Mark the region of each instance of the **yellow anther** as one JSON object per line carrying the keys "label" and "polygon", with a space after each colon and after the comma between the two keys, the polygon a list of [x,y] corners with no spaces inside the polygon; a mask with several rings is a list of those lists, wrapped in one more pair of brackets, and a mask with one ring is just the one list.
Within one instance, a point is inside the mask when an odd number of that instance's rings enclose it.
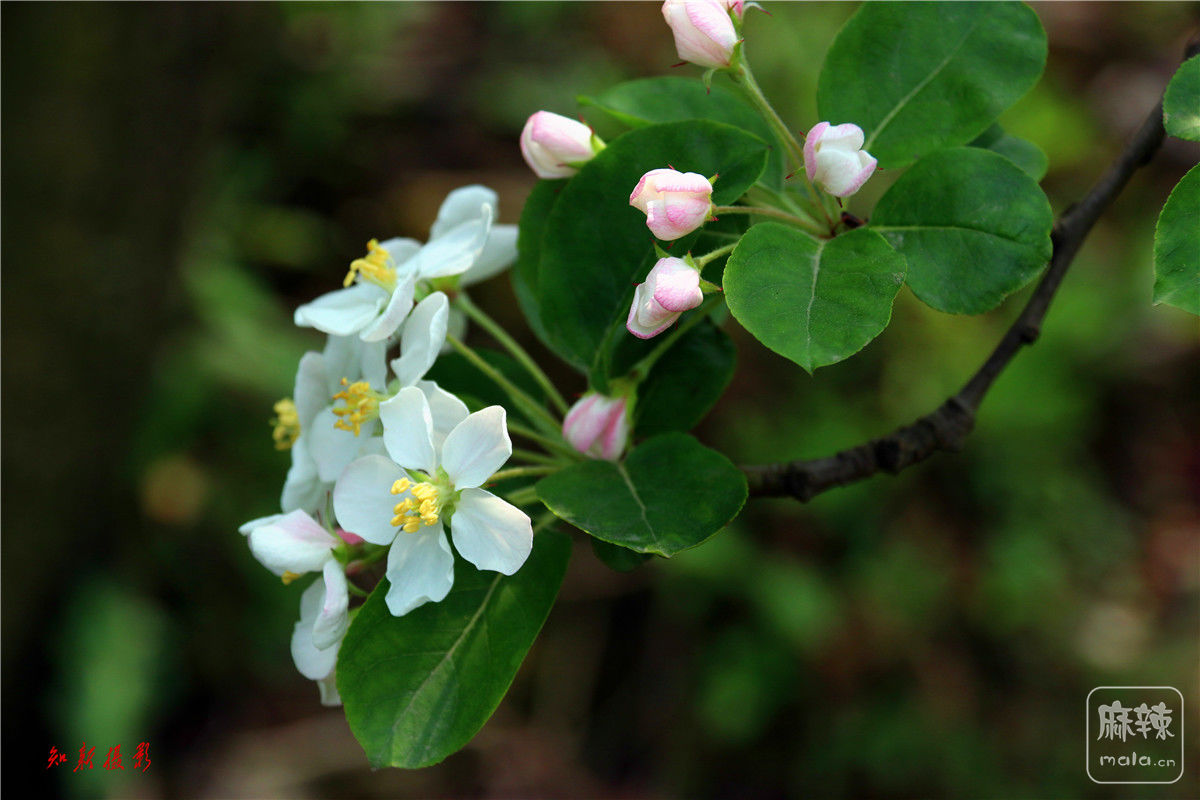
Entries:
{"label": "yellow anther", "polygon": [[340,382],[345,389],[333,395],[333,401],[341,400],[345,402],[345,408],[335,407],[332,412],[339,417],[334,424],[335,428],[353,432],[356,436],[360,434],[361,426],[378,416],[378,407],[380,396],[372,390],[369,383],[365,381],[358,381],[351,383],[343,377]]}
{"label": "yellow anther", "polygon": [[401,478],[394,482],[390,490],[392,494],[400,494],[408,490],[412,484],[410,480],[406,478]]}
{"label": "yellow anther", "polygon": [[272,436],[277,450],[289,450],[300,434],[300,423],[296,407],[291,398],[284,398],[274,404],[273,409],[276,415],[270,422],[274,427]]}
{"label": "yellow anther", "polygon": [[287,585],[302,576],[300,574],[288,571],[286,571],[282,574],[281,579],[283,584]]}
{"label": "yellow anther", "polygon": [[419,507],[419,513],[423,516],[434,514],[437,512],[437,503],[432,499],[427,499],[422,501]]}
{"label": "yellow anther", "polygon": [[434,524],[438,522],[439,518],[436,513],[431,515],[426,516],[424,515],[420,517],[421,521],[424,525],[429,526]]}
{"label": "yellow anther", "polygon": [[344,286],[349,287],[354,281],[356,274],[361,275],[363,279],[381,286],[386,289],[392,289],[396,279],[396,271],[390,253],[380,245],[377,240],[373,239],[367,243],[368,253],[362,258],[353,261],[344,280]]}
{"label": "yellow anther", "polygon": [[406,524],[407,520],[411,518],[399,513],[391,519],[390,524],[395,527],[399,527]]}
{"label": "yellow anther", "polygon": [[402,515],[413,509],[415,503],[410,498],[394,505],[393,513],[397,515]]}
{"label": "yellow anther", "polygon": [[407,522],[404,523],[403,528],[404,532],[409,534],[416,533],[421,526],[420,520],[413,518],[409,518]]}

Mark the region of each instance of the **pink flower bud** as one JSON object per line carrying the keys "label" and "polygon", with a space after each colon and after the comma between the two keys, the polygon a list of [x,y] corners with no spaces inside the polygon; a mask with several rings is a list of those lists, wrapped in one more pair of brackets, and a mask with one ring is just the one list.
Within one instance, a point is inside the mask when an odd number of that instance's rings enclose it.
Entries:
{"label": "pink flower bud", "polygon": [[662,7],[663,16],[673,33],[678,54],[681,59],[703,67],[714,68],[730,67],[734,48],[738,41],[738,35],[730,14],[731,8],[740,16],[741,0],[730,2],[719,0],[666,0]]}
{"label": "pink flower bud", "polygon": [[589,392],[571,407],[564,420],[563,433],[568,442],[579,452],[606,460],[617,460],[623,452],[627,443],[629,428],[626,399],[622,397],[615,398]]}
{"label": "pink flower bud", "polygon": [[569,177],[575,174],[580,164],[591,159],[602,145],[594,136],[590,128],[581,122],[547,111],[538,111],[529,117],[520,137],[520,148],[526,162],[538,177],[548,179]]}
{"label": "pink flower bud", "polygon": [[363,538],[340,527],[335,530],[336,535],[340,538],[347,544],[353,546],[361,544],[365,542]]}
{"label": "pink flower bud", "polygon": [[679,258],[667,257],[659,260],[651,270],[645,282],[636,287],[635,294],[627,320],[627,331],[640,338],[646,339],[657,335],[674,323],[683,312],[696,307],[703,301],[703,293],[699,286],[700,272]]}
{"label": "pink flower bud", "polygon": [[808,133],[804,147],[805,167],[810,179],[832,195],[839,197],[847,197],[856,193],[876,169],[877,160],[862,148],[864,141],[864,132],[857,125],[850,123],[832,126],[827,122],[820,122]]}
{"label": "pink flower bud", "polygon": [[699,228],[712,216],[712,186],[708,179],[697,173],[681,173],[673,169],[655,169],[644,174],[630,196],[630,204],[647,214],[647,225],[654,235],[664,241],[675,240]]}

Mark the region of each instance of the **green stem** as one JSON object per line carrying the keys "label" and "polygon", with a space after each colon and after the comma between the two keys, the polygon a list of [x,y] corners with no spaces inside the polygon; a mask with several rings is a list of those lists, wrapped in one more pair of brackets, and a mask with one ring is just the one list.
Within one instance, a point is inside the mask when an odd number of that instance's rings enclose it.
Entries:
{"label": "green stem", "polygon": [[508,424],[509,431],[513,434],[536,442],[548,451],[563,456],[572,461],[579,460],[582,455],[566,444],[565,440],[552,438],[509,419]]}
{"label": "green stem", "polygon": [[664,354],[686,333],[701,322],[723,299],[722,295],[711,295],[696,309],[696,313],[689,315],[687,319],[681,323],[629,371],[628,376],[634,383],[639,383],[646,377],[656,361]]}
{"label": "green stem", "polygon": [[740,241],[740,236],[738,240],[732,243],[721,247],[698,258],[693,258],[694,263],[701,269],[714,260],[733,251]]}
{"label": "green stem", "polygon": [[798,216],[775,208],[752,206],[713,206],[713,215],[730,214],[747,214],[763,216],[787,222],[815,235],[828,238],[829,231],[823,228],[818,221]]}
{"label": "green stem", "polygon": [[489,479],[489,483],[502,480],[521,477],[546,475],[559,471],[560,467],[556,466],[520,466],[501,470],[493,474]]}
{"label": "green stem", "polygon": [[529,486],[516,490],[505,495],[505,499],[510,503],[517,506],[531,504],[529,503],[540,502],[534,486]]}
{"label": "green stem", "polygon": [[565,414],[568,409],[568,405],[551,381],[530,356],[504,329],[489,316],[475,305],[465,294],[459,293],[453,303],[488,332],[498,342],[524,367],[545,391],[547,396],[560,413]]}
{"label": "green stem", "polygon": [[552,512],[545,512],[533,526],[533,533],[536,534],[553,523],[559,518]]}
{"label": "green stem", "polygon": [[447,335],[446,340],[461,354],[477,368],[507,393],[514,403],[524,411],[530,419],[539,424],[547,431],[558,432],[561,426],[548,411],[496,369],[481,358],[474,350],[452,335]]}
{"label": "green stem", "polygon": [[536,464],[559,467],[563,465],[563,460],[534,451],[520,448],[514,448],[512,453],[513,457]]}

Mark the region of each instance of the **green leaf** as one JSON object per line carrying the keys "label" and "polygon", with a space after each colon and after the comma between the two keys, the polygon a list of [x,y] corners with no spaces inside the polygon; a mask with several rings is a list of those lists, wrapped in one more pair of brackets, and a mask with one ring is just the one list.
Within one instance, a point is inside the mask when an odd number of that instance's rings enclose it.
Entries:
{"label": "green leaf", "polygon": [[[614,140],[565,185],[547,219],[539,269],[540,312],[551,347],[572,363],[591,363],[606,342],[612,326],[624,321],[635,284],[645,277],[654,258],[653,240],[642,213],[628,204],[629,195],[645,171],[670,165],[679,170],[719,176],[712,195],[716,204],[734,203],[758,178],[766,161],[766,145],[755,136],[730,126],[704,120],[653,125],[631,131]],[[672,242],[670,251],[683,255],[697,234]]]}
{"label": "green leaf", "polygon": [[939,310],[954,313],[980,313],[995,307],[1009,294],[1025,285],[1042,269],[1051,256],[1050,233],[1053,221],[1049,203],[1035,180],[1008,159],[990,151],[968,147],[941,150],[922,159],[895,182],[876,205],[870,227],[883,235],[906,258],[908,265],[907,283],[922,301]]}
{"label": "green leaf", "polygon": [[1180,138],[1200,142],[1200,55],[1188,59],[1178,70],[1168,85],[1163,101],[1164,115],[1164,124],[1167,134]]}
{"label": "green leaf", "polygon": [[765,346],[799,364],[807,371],[843,360],[862,348],[885,328],[890,318],[892,302],[904,280],[905,260],[878,234],[863,227],[828,240],[817,240],[792,227],[770,222],[752,226],[730,257],[724,272],[724,288],[729,309],[738,321]]}
{"label": "green leaf", "polygon": [[634,80],[616,85],[594,98],[583,96],[577,98],[582,105],[595,108],[627,126],[640,127],[650,124],[698,119],[707,119],[735,126],[754,134],[772,146],[763,178],[777,188],[783,183],[785,151],[770,127],[758,112],[734,92],[720,85],[714,85],[708,92],[700,80],[680,77],[653,77]]}
{"label": "green leaf", "polygon": [[1184,176],[1171,193],[1158,219],[1155,235],[1154,256],[1156,279],[1154,289],[1154,304],[1165,303],[1200,316],[1200,165],[1196,165]]}
{"label": "green leaf", "polygon": [[363,747],[372,766],[414,768],[435,764],[464,746],[484,724],[500,702],[552,607],[564,574],[570,551],[570,537],[546,529],[535,536],[533,551],[521,569],[511,577],[480,571],[461,559],[456,559],[454,588],[441,603],[428,603],[401,617],[392,617],[384,601],[389,583],[381,582],[358,612],[341,647],[337,667],[338,688],[352,732]]}
{"label": "green leaf", "polygon": [[969,144],[971,146],[990,150],[1006,157],[1038,182],[1045,176],[1048,166],[1048,160],[1044,152],[1033,142],[1006,133],[998,124],[995,124]]}
{"label": "green leaf", "polygon": [[684,334],[654,365],[649,374],[639,387],[634,429],[638,436],[646,437],[669,431],[687,431],[696,425],[718,400],[733,376],[736,358],[736,348],[728,335],[707,320]]}
{"label": "green leaf", "polygon": [[701,542],[717,532],[737,515],[748,495],[744,474],[721,454],[702,445],[684,433],[666,433],[641,443],[622,463],[595,460],[578,463],[541,480],[536,487],[539,497],[557,516],[596,538],[643,553],[651,553],[669,557]]}
{"label": "green leaf", "polygon": [[[511,271],[514,293],[531,329],[543,343],[550,343],[541,319],[539,301],[539,267],[541,255],[541,245],[547,219],[566,181],[562,180],[540,180],[526,199],[519,224],[517,248],[517,259]],[[577,362],[577,366],[586,366]]]}
{"label": "green leaf", "polygon": [[866,132],[865,149],[877,158],[881,169],[901,167],[938,148],[970,142],[1036,83],[1046,62],[1046,36],[1035,13],[1019,2],[945,2],[911,3],[874,2],[864,4],[840,31],[826,57],[818,83],[818,115],[832,124],[855,123]]}
{"label": "green leaf", "polygon": [[613,570],[620,572],[632,571],[653,557],[649,554],[636,552],[627,548],[606,542],[594,537],[590,537],[593,552],[600,561]]}

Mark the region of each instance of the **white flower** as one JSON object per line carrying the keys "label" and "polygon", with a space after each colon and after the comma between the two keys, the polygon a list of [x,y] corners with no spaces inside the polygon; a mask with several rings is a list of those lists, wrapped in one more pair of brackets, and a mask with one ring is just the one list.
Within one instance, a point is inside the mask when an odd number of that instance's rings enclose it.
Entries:
{"label": "white flower", "polygon": [[479,568],[511,575],[524,563],[532,547],[532,527],[528,515],[480,487],[506,462],[512,451],[503,407],[492,406],[458,419],[459,407],[434,408],[419,387],[409,386],[380,407],[384,428],[384,443],[391,458],[373,455],[358,459],[347,468],[334,487],[334,507],[340,524],[369,542],[391,546],[386,574],[391,585],[385,599],[392,614],[399,617],[426,602],[441,601],[453,584],[453,558],[443,527],[447,522],[458,554]]}
{"label": "white flower", "polygon": [[291,651],[296,668],[304,677],[317,681],[322,703],[326,705],[341,705],[335,682],[335,667],[341,644],[349,625],[348,610],[349,597],[347,583],[341,565],[332,559],[323,567],[323,574],[306,589],[301,598],[300,619],[295,625],[291,641]]}
{"label": "white flower", "polygon": [[877,160],[862,148],[864,143],[864,133],[860,127],[852,123],[831,126],[829,122],[819,122],[807,135],[804,147],[805,168],[811,180],[836,197],[847,197],[856,193],[876,169]]}
{"label": "white flower", "polygon": [[248,542],[252,553],[265,567],[288,583],[306,573],[323,569],[326,563],[333,559],[332,548],[339,544],[339,540],[303,511],[296,510],[285,514],[276,515],[248,523],[241,528],[248,536]]}
{"label": "white flower", "polygon": [[285,512],[299,509],[313,513],[324,507],[326,496],[338,474],[356,457],[370,451],[379,452],[379,445],[371,443],[369,437],[356,438],[351,431],[339,430],[337,426],[338,416],[334,412],[334,395],[343,390],[342,379],[348,384],[362,382],[381,387],[386,379],[385,342],[368,343],[351,336],[329,336],[323,353],[309,352],[302,357],[296,376],[293,397],[276,403],[277,425],[274,435],[278,447],[290,439],[292,462],[282,491],[281,506]]}
{"label": "white flower", "polygon": [[411,239],[396,238],[380,243],[375,240],[368,242],[368,255],[353,262],[345,279],[345,288],[324,295],[296,310],[294,319],[297,325],[313,327],[332,335],[357,335],[365,341],[385,341],[397,330],[411,309],[417,285],[433,280],[460,276],[460,285],[467,285],[489,277],[509,265],[515,257],[516,226],[495,226],[497,200],[495,193],[483,186],[467,186],[451,192],[443,203],[426,244],[422,245]]}

